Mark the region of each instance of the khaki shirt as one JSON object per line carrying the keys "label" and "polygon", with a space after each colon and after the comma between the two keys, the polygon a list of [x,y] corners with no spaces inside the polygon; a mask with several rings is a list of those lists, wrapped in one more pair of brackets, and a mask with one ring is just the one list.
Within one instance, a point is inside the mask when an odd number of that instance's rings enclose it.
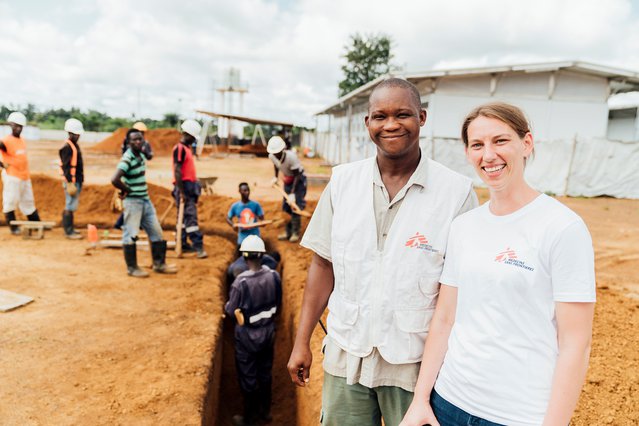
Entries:
{"label": "khaki shirt", "polygon": [[[367,356],[362,358],[349,354],[334,343],[328,335],[324,341],[324,370],[334,376],[347,378],[347,384],[359,384],[371,388],[382,386],[395,386],[413,392],[421,363],[405,364],[391,364],[384,360],[376,348]],[[387,235],[404,198],[408,191],[421,191],[427,184],[427,174],[428,162],[426,157],[422,154],[418,166],[405,185],[396,195],[393,200],[389,200],[389,195],[383,183],[377,162],[375,162],[373,181],[373,206],[377,229],[377,240],[378,250],[383,250]],[[313,251],[324,259],[331,261],[331,234],[333,214],[329,183],[322,194],[301,242],[302,246]],[[477,207],[478,203],[475,192],[471,190],[457,215]]]}

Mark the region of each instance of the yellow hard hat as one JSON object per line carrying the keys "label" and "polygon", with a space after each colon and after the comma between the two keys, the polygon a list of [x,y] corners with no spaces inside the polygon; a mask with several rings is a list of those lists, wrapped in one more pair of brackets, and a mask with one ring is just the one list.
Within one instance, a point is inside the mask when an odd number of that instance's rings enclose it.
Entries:
{"label": "yellow hard hat", "polygon": [[140,121],[133,124],[132,128],[138,130],[142,132],[146,132],[148,130],[146,125],[142,122]]}

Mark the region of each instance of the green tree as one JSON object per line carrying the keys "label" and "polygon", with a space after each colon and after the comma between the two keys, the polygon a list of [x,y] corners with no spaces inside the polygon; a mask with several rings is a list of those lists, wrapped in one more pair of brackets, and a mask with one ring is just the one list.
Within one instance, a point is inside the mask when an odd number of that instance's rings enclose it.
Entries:
{"label": "green tree", "polygon": [[175,113],[165,113],[162,121],[169,127],[175,128],[179,122],[180,121],[179,114]]}
{"label": "green tree", "polygon": [[375,79],[379,76],[388,73],[391,68],[390,62],[393,57],[391,50],[392,41],[390,37],[383,34],[373,35],[361,35],[357,33],[350,36],[350,43],[344,47],[346,52],[342,57],[346,59],[346,64],[341,67],[344,74],[344,78],[339,84],[339,96],[342,96]]}

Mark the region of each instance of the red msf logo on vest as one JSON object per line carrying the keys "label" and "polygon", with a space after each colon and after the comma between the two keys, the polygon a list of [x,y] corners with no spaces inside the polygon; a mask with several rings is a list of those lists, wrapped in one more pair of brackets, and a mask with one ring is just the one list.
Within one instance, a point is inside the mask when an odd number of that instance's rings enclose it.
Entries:
{"label": "red msf logo on vest", "polygon": [[534,271],[534,267],[530,266],[524,261],[518,259],[516,252],[508,247],[507,249],[497,254],[494,261],[502,264],[515,266],[529,271]]}
{"label": "red msf logo on vest", "polygon": [[410,237],[406,242],[405,247],[434,252],[438,251],[432,247],[433,246],[428,243],[428,239],[423,235],[418,232],[416,232],[414,236]]}

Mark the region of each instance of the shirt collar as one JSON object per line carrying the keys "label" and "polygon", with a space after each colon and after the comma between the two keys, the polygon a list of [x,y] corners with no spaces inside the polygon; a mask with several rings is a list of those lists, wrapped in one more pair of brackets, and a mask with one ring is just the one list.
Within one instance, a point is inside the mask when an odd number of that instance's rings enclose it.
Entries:
{"label": "shirt collar", "polygon": [[[407,182],[406,187],[410,187],[414,184],[418,185],[422,187],[426,187],[427,182],[428,170],[428,158],[420,148],[420,159],[419,163],[417,167]],[[378,164],[375,156],[373,159],[374,166],[373,179],[373,183],[378,186],[382,187],[384,186]]]}

